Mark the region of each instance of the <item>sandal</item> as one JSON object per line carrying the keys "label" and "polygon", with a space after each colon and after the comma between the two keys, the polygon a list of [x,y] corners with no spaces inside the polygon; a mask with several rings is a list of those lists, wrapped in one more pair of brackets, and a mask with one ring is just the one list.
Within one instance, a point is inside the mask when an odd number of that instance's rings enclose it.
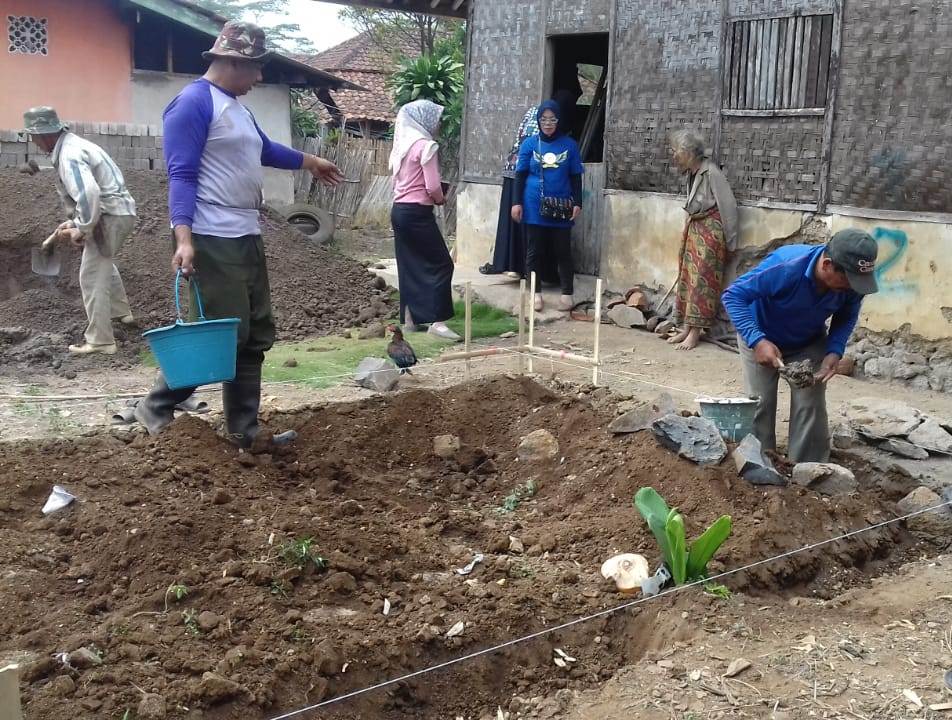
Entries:
{"label": "sandal", "polygon": [[478,268],[479,274],[489,275],[500,274],[494,267],[492,263],[486,263]]}

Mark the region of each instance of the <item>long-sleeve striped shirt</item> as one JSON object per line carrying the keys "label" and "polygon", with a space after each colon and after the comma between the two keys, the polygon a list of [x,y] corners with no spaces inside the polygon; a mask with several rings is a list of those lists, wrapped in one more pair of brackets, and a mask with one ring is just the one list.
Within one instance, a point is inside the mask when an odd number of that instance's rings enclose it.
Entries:
{"label": "long-sleeve striped shirt", "polygon": [[51,155],[52,163],[57,172],[56,186],[75,227],[85,235],[90,235],[103,214],[121,216],[136,216],[136,203],[126,187],[122,173],[110,156],[99,146],[70,132],[65,132],[60,136]]}

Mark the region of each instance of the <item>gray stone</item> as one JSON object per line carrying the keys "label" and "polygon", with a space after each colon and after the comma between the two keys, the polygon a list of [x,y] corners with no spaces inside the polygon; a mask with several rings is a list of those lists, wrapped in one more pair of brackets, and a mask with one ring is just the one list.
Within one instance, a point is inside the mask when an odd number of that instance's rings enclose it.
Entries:
{"label": "gray stone", "polygon": [[557,439],[547,430],[541,429],[532,432],[523,438],[517,450],[517,456],[521,462],[533,463],[553,460],[559,454],[559,445]]}
{"label": "gray stone", "polygon": [[373,322],[366,327],[361,329],[358,333],[358,339],[362,340],[376,338],[381,338],[385,337],[386,331],[385,325],[379,322]]}
{"label": "gray stone", "polygon": [[390,361],[379,358],[367,357],[360,362],[355,372],[354,379],[359,386],[372,390],[380,392],[392,390],[398,383],[400,375],[399,371]]}
{"label": "gray stone", "polygon": [[893,438],[882,443],[878,446],[880,449],[893,454],[916,460],[924,460],[929,458],[929,454],[926,450],[905,441]]}
{"label": "gray stone", "polygon": [[434,454],[443,459],[452,459],[461,448],[461,441],[459,437],[454,435],[441,435],[434,437],[433,442]]}
{"label": "gray stone", "polygon": [[644,313],[636,308],[621,304],[615,306],[609,310],[608,317],[617,325],[624,328],[645,327],[647,323]]}
{"label": "gray stone", "polygon": [[136,718],[139,720],[165,720],[167,711],[166,700],[162,695],[151,693],[147,693],[142,698],[138,706]]}
{"label": "gray stone", "polygon": [[853,472],[842,466],[831,463],[820,463],[808,462],[795,464],[792,473],[792,484],[804,486],[823,494],[830,495],[846,494],[858,490],[858,483]]}
{"label": "gray stone", "polygon": [[859,436],[847,422],[839,422],[831,428],[831,439],[833,447],[842,450],[851,449],[862,442]]}
{"label": "gray stone", "polygon": [[90,648],[83,647],[73,652],[69,653],[69,664],[80,670],[86,669],[98,666],[103,664],[103,660],[99,654]]}
{"label": "gray stone", "polygon": [[648,429],[654,421],[665,415],[674,413],[676,409],[673,399],[668,393],[662,393],[651,403],[641,403],[636,407],[615,418],[608,427],[609,432],[616,434],[633,433]]}
{"label": "gray stone", "polygon": [[952,454],[952,436],[936,420],[929,418],[907,435],[909,441],[918,446],[934,452],[947,453]]}
{"label": "gray stone", "polygon": [[769,459],[764,455],[760,441],[753,434],[748,434],[737,446],[732,453],[739,475],[753,485],[787,485],[788,480],[778,473]]}
{"label": "gray stone", "polygon": [[[933,511],[925,512],[907,519],[906,523],[908,528],[919,536],[942,547],[948,546],[952,540],[952,513],[947,506]],[[943,498],[927,487],[921,486],[911,492],[897,503],[898,511],[903,515],[939,505],[943,502]]]}
{"label": "gray stone", "polygon": [[727,447],[716,425],[711,420],[701,417],[683,417],[675,413],[671,413],[660,418],[652,423],[652,430],[659,442],[665,447],[692,461],[702,465],[715,465],[720,463],[728,453]]}
{"label": "gray stone", "polygon": [[918,410],[902,403],[884,399],[867,397],[848,401],[842,407],[851,426],[859,433],[877,438],[903,436],[907,435],[921,423],[922,417]]}

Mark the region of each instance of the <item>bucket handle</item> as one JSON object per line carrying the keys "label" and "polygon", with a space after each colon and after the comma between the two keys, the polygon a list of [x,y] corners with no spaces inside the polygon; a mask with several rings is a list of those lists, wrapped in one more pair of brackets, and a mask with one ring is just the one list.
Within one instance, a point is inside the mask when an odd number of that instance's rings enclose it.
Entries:
{"label": "bucket handle", "polygon": [[[174,295],[177,318],[178,323],[183,323],[180,301],[180,280],[183,275],[182,269],[178,269],[173,284]],[[198,308],[198,320],[203,323],[206,320],[198,283],[194,277],[189,276],[185,276],[188,282],[193,285]]]}

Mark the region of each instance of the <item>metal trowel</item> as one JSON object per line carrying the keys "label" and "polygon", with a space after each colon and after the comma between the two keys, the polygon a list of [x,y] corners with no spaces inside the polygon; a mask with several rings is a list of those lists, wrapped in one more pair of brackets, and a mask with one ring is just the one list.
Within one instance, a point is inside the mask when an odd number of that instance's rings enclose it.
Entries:
{"label": "metal trowel", "polygon": [[61,269],[61,259],[59,250],[55,243],[56,234],[55,230],[39,247],[31,249],[31,268],[34,273],[43,276],[58,276]]}

